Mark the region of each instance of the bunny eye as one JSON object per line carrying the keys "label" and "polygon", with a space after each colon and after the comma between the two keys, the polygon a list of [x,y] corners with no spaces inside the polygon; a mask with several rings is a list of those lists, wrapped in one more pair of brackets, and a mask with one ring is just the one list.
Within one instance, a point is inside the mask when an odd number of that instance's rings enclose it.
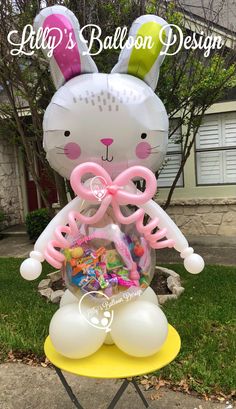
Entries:
{"label": "bunny eye", "polygon": [[142,133],[141,135],[141,139],[146,139],[147,135],[146,133]]}
{"label": "bunny eye", "polygon": [[70,136],[70,132],[71,131],[67,130],[64,132],[64,136],[66,137],[69,137]]}

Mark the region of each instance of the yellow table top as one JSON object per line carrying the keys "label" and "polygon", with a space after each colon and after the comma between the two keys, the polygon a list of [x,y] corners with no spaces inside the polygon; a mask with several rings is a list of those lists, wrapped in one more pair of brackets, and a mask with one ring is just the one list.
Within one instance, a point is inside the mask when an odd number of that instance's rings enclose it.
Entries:
{"label": "yellow table top", "polygon": [[44,345],[45,354],[51,363],[63,370],[77,375],[96,378],[126,378],[146,374],[162,368],[174,360],[180,350],[181,342],[180,337],[176,330],[170,325],[169,326],[168,337],[161,350],[152,356],[143,358],[138,358],[127,355],[120,350],[114,345],[104,345],[94,354],[88,357],[80,359],[72,359],[64,357],[55,350],[49,336],[47,338]]}

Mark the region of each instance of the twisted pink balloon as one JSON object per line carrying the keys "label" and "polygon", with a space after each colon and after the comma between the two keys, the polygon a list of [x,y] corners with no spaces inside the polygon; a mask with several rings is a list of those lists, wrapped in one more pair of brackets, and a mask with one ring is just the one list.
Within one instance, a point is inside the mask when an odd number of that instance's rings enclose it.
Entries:
{"label": "twisted pink balloon", "polygon": [[[107,171],[99,165],[91,162],[87,162],[76,167],[71,174],[70,182],[74,192],[82,199],[94,203],[101,203],[96,213],[92,216],[86,216],[77,211],[71,211],[68,216],[68,222],[69,226],[60,226],[56,228],[55,233],[56,240],[50,241],[45,252],[45,257],[48,262],[56,268],[61,268],[64,259],[64,255],[54,248],[64,248],[69,247],[70,243],[65,238],[63,234],[74,235],[78,234],[77,220],[85,224],[95,224],[101,220],[110,205],[113,207],[115,216],[118,222],[122,224],[128,224],[135,223],[139,232],[142,233],[149,242],[151,247],[155,248],[172,247],[175,243],[171,240],[167,240],[156,243],[165,236],[166,229],[159,230],[158,233],[152,234],[152,230],[158,226],[159,219],[154,219],[145,227],[143,221],[145,213],[143,209],[139,209],[128,216],[124,216],[120,209],[120,205],[142,205],[152,198],[156,191],[157,184],[155,176],[149,169],[141,166],[134,166],[124,171],[113,181]],[[97,198],[91,187],[82,182],[83,177],[88,174],[93,174],[95,178],[100,178],[104,183],[103,189],[104,191],[103,199]],[[146,188],[144,192],[133,193],[124,189],[134,178],[141,178],[145,180],[146,184]]]}
{"label": "twisted pink balloon", "polygon": [[[143,214],[143,210],[139,209],[129,216],[124,217],[120,210],[120,205],[126,205],[130,204],[135,205],[142,205],[152,198],[156,191],[157,185],[156,179],[153,173],[147,168],[140,166],[134,166],[124,171],[119,175],[118,175],[113,182],[107,171],[99,165],[94,163],[88,162],[89,163],[82,164],[76,167],[71,174],[70,183],[75,193],[81,198],[87,201],[101,203],[101,204],[96,213],[92,217],[80,215],[77,211],[76,214],[82,223],[91,224],[97,223],[105,214],[110,204],[113,207],[114,213],[118,221],[123,224],[129,224],[137,221],[138,218],[141,213]],[[95,178],[97,177],[101,179],[105,184],[104,188],[105,192],[105,197],[101,200],[97,199],[96,195],[91,188],[91,182],[89,187],[82,183],[82,178],[87,174],[93,174]],[[146,182],[146,188],[144,192],[139,194],[129,192],[123,188],[135,178],[143,178]]]}

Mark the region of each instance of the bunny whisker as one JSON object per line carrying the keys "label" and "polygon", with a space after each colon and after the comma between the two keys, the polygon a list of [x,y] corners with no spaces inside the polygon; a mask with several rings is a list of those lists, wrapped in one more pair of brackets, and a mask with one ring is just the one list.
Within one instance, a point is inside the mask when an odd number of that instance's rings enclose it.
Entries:
{"label": "bunny whisker", "polygon": [[64,150],[66,148],[60,147],[56,147],[56,149],[59,149]]}
{"label": "bunny whisker", "polygon": [[148,149],[151,150],[159,147],[161,145],[156,145],[158,146],[152,146]]}

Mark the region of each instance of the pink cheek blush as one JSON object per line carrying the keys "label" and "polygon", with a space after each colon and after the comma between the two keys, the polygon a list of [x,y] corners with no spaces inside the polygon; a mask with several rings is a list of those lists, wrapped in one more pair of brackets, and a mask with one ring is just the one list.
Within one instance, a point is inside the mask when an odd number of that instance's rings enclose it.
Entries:
{"label": "pink cheek blush", "polygon": [[151,149],[151,145],[149,143],[145,142],[140,142],[136,147],[136,151],[135,149],[136,156],[140,159],[145,159],[149,157],[150,155]]}
{"label": "pink cheek blush", "polygon": [[81,154],[81,151],[80,146],[76,143],[71,142],[71,143],[66,144],[64,147],[64,152],[67,157],[72,160],[78,159]]}

